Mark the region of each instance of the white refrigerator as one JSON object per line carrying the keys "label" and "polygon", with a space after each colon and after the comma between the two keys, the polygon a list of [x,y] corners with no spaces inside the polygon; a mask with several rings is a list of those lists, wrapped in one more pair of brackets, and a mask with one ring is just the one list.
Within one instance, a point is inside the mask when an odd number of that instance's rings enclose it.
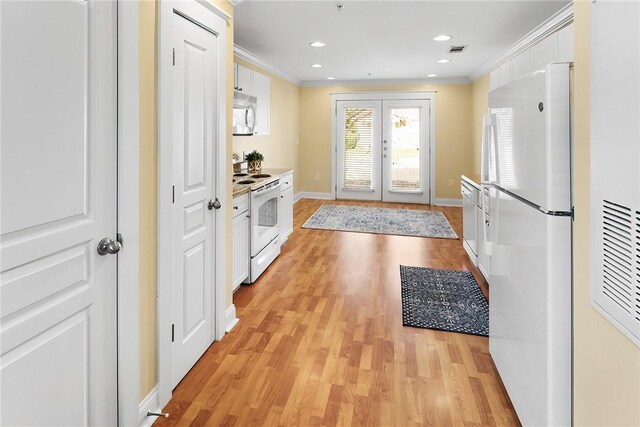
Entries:
{"label": "white refrigerator", "polygon": [[570,98],[570,70],[568,64],[552,64],[489,92],[489,112],[485,118],[483,145],[483,186],[490,195],[483,202],[489,214],[489,224],[485,230],[490,260],[489,290],[490,316],[490,352],[522,424],[526,426],[562,426],[572,424],[572,224]]}

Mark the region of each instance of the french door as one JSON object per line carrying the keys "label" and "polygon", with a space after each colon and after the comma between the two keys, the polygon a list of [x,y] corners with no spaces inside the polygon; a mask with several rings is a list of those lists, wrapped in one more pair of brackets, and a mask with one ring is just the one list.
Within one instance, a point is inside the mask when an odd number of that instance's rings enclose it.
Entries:
{"label": "french door", "polygon": [[349,199],[428,204],[430,195],[429,141],[430,135],[429,100],[362,100],[358,101],[337,101],[337,199]]}

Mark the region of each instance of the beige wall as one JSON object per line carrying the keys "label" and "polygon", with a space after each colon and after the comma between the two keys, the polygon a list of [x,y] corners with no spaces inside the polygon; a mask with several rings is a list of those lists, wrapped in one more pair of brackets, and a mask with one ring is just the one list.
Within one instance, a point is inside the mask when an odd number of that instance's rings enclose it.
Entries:
{"label": "beige wall", "polygon": [[488,110],[488,98],[490,78],[488,73],[472,83],[472,112],[473,154],[472,165],[474,174],[479,175],[481,172],[481,160],[483,124],[483,116]]}
{"label": "beige wall", "polygon": [[233,58],[238,64],[268,76],[271,80],[270,107],[270,135],[265,136],[233,137],[233,150],[241,156],[243,151],[249,152],[255,149],[262,153],[265,157],[263,168],[291,168],[295,170],[294,187],[294,194],[299,191],[300,185],[297,176],[299,172],[299,144],[298,146],[300,103],[300,87],[285,80],[267,71],[237,57]]}
{"label": "beige wall", "polygon": [[[460,175],[473,172],[473,156],[471,106],[472,93],[471,84],[435,84],[433,85],[417,85],[358,87],[303,87],[300,91],[300,172],[301,191],[309,192],[331,192],[332,153],[331,122],[332,114],[331,93],[349,93],[371,91],[436,91],[436,197],[453,199],[461,197],[459,187]],[[454,179],[453,187],[447,186],[449,179]],[[316,182],[313,177],[317,173],[321,178]]]}
{"label": "beige wall", "polygon": [[[156,289],[157,177],[157,126],[156,115],[157,99],[156,86],[157,78],[156,57],[158,37],[157,30],[157,2],[150,0],[142,0],[139,4],[139,65],[140,85],[139,89],[140,103],[140,210],[139,287],[140,355],[140,399],[144,398],[157,383],[157,334]],[[230,176],[227,182],[227,196],[226,204],[228,208],[227,223],[228,236],[226,243],[227,262],[226,299],[226,307],[232,304],[231,280],[232,270],[232,253],[231,240],[232,218],[231,212],[232,200],[232,185]],[[233,20],[229,19],[227,26],[227,46],[226,50],[228,87],[225,95],[227,100],[227,111],[231,111],[233,96]],[[232,119],[229,114],[226,125],[228,133],[225,143],[230,168],[233,141],[231,127]],[[216,7],[233,16],[233,7],[225,0],[211,0]]]}
{"label": "beige wall", "polygon": [[140,122],[139,131],[140,135],[139,162],[140,171],[139,182],[140,201],[139,242],[139,300],[140,344],[140,399],[143,399],[156,384],[157,351],[156,314],[156,273],[157,199],[157,131],[156,110],[157,102],[156,89],[157,77],[156,64],[157,12],[156,3],[152,1],[140,1],[139,6],[139,72]]}
{"label": "beige wall", "polygon": [[574,353],[575,426],[640,426],[640,349],[615,328],[589,304],[589,235],[590,127],[590,58],[589,54],[591,1],[574,1],[575,13],[574,124],[574,192],[576,216],[574,226]]}

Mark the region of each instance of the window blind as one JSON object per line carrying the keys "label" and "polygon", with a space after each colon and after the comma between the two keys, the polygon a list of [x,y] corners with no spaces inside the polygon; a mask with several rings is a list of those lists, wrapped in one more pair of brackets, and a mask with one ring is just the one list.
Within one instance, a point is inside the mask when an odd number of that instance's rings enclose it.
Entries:
{"label": "window blind", "polygon": [[344,147],[344,187],[351,189],[373,189],[372,185],[373,173],[373,160],[372,156],[373,140],[372,116],[374,111],[370,108],[345,108]]}

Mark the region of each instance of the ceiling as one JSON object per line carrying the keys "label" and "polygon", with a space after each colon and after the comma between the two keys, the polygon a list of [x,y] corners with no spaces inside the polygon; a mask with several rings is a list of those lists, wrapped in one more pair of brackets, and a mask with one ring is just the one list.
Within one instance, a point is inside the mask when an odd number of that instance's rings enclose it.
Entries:
{"label": "ceiling", "polygon": [[[424,79],[431,73],[437,74],[438,78],[466,78],[569,3],[569,0],[555,1],[545,0],[523,1],[363,1],[353,0],[331,1],[273,1],[245,0],[236,7],[234,13],[235,28],[234,37],[237,45],[284,73],[302,82],[327,82],[325,78],[331,76],[339,80],[381,80]],[[461,54],[448,54],[451,45],[468,45]],[[432,37],[440,34],[452,35],[452,40],[437,43]],[[309,44],[314,41],[323,41],[327,46],[313,49]],[[436,61],[443,58],[450,59],[450,63],[440,64]],[[314,63],[322,64],[322,68],[311,68]],[[345,6],[338,12],[338,4]]]}

